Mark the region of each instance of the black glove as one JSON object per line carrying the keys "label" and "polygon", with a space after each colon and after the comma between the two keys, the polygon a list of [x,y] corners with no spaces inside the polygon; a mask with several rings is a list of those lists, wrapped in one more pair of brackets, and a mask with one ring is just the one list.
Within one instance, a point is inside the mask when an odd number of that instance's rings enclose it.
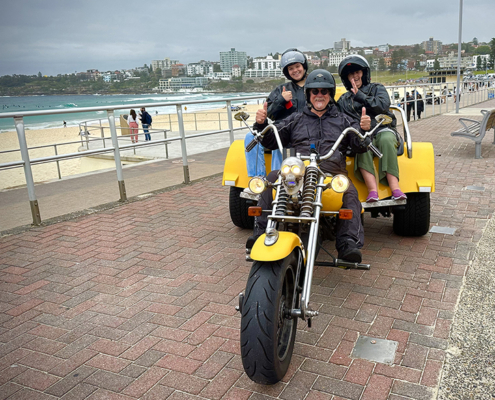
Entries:
{"label": "black glove", "polygon": [[361,140],[360,144],[361,148],[365,148],[367,149],[372,142],[371,138],[368,135],[365,139]]}

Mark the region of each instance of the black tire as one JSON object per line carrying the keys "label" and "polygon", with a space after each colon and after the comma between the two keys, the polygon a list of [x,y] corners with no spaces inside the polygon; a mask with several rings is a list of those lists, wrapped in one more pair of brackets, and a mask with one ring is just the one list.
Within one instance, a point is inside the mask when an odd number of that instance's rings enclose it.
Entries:
{"label": "black tire", "polygon": [[257,383],[268,385],[277,383],[285,376],[291,360],[297,328],[297,318],[288,319],[284,317],[284,313],[292,307],[297,307],[298,301],[293,297],[297,268],[297,252],[295,251],[285,259],[274,262],[254,262],[247,282],[244,300],[242,306],[240,341],[241,345],[241,355],[244,369],[249,378]]}
{"label": "black tire", "polygon": [[238,227],[245,229],[253,229],[254,225],[254,217],[248,216],[248,210],[249,206],[246,199],[239,197],[244,188],[230,187],[229,200],[229,209],[232,222]]}
{"label": "black tire", "polygon": [[396,234],[402,236],[420,236],[424,235],[428,232],[430,223],[430,197],[429,193],[407,193],[407,203],[404,210],[399,210],[394,212],[393,225],[393,229]]}

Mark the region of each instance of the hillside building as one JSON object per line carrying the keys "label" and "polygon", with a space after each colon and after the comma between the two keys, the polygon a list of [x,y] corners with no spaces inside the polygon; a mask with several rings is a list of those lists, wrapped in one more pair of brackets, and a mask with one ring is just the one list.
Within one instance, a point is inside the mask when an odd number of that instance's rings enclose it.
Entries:
{"label": "hillside building", "polygon": [[220,66],[222,71],[225,72],[231,73],[233,65],[237,65],[242,69],[240,70],[245,70],[247,67],[247,56],[246,52],[235,51],[235,48],[231,48],[231,50],[227,52],[220,52]]}

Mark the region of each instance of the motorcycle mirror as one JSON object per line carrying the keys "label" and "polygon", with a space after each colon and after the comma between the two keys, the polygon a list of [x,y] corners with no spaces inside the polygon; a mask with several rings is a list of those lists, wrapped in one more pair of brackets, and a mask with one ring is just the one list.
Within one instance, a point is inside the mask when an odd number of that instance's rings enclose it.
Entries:
{"label": "motorcycle mirror", "polygon": [[249,118],[249,114],[246,112],[242,111],[235,114],[234,117],[237,121],[245,121]]}
{"label": "motorcycle mirror", "polygon": [[391,123],[392,122],[392,118],[389,116],[384,114],[380,114],[375,117],[375,120],[383,125],[387,125]]}

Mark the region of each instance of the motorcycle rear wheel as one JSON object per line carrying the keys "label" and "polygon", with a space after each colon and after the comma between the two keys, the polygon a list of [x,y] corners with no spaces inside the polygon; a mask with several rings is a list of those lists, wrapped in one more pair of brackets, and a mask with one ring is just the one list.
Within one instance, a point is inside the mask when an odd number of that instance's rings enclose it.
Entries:
{"label": "motorcycle rear wheel", "polygon": [[253,229],[254,225],[254,217],[250,217],[248,214],[249,205],[246,199],[239,197],[243,190],[243,188],[234,187],[230,187],[229,200],[229,209],[232,222],[238,227],[244,229]]}
{"label": "motorcycle rear wheel", "polygon": [[248,280],[242,306],[240,342],[241,342],[241,355],[244,369],[249,378],[257,383],[268,385],[277,383],[284,377],[290,364],[297,328],[297,318],[287,318],[289,312],[297,303],[294,298],[297,267],[297,254],[295,250],[287,258],[273,262],[254,262]]}
{"label": "motorcycle rear wheel", "polygon": [[394,233],[400,236],[423,236],[428,232],[430,223],[430,194],[425,192],[426,193],[407,193],[407,203],[404,209],[394,213],[393,226]]}

